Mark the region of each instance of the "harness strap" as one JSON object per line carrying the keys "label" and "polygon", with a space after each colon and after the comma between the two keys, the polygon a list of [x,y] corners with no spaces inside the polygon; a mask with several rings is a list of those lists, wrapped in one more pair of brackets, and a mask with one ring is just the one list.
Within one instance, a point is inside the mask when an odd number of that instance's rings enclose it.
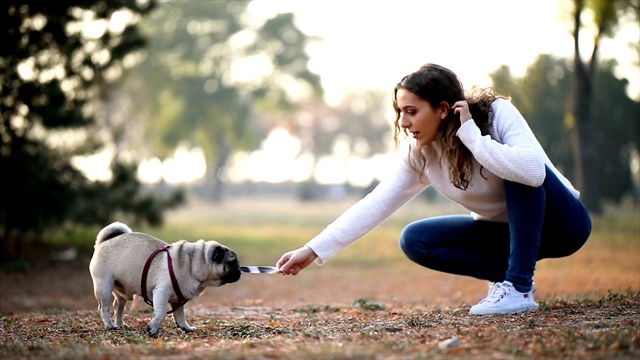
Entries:
{"label": "harness strap", "polygon": [[166,251],[167,255],[168,267],[170,277],[174,291],[179,301],[178,305],[171,310],[166,313],[170,314],[188,302],[188,299],[185,299],[179,288],[177,280],[175,276],[173,268],[172,259],[169,252],[170,244],[163,247],[155,250],[148,258],[144,266],[141,279],[141,290],[142,296],[144,300],[148,305],[153,306],[153,302],[148,298],[147,293],[146,285],[148,272],[151,264],[156,255],[162,251]]}

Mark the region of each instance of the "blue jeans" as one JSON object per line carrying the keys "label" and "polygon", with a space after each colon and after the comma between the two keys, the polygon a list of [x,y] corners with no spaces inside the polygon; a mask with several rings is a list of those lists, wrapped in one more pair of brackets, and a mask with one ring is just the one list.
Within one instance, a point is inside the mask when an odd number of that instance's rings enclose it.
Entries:
{"label": "blue jeans", "polygon": [[536,261],[541,259],[563,257],[571,255],[583,246],[591,233],[591,219],[585,206],[569,192],[553,172],[547,166],[545,182],[539,187],[533,187],[509,181],[504,181],[508,216],[508,223],[504,223],[475,220],[469,215],[440,216],[416,221],[405,227],[400,238],[400,246],[410,260],[428,268],[449,273],[469,276],[494,282],[510,281],[519,292],[527,292],[531,290]]}

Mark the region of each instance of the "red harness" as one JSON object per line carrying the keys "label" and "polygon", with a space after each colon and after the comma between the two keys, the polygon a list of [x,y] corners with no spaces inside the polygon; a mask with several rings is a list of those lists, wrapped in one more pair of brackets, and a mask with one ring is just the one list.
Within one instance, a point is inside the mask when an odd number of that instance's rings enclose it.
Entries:
{"label": "red harness", "polygon": [[141,290],[142,296],[144,300],[148,305],[153,306],[152,301],[148,299],[146,287],[147,277],[148,272],[151,264],[156,255],[162,251],[166,251],[167,255],[168,266],[170,278],[176,295],[179,301],[178,305],[171,310],[166,314],[170,314],[181,307],[188,302],[188,299],[185,299],[179,288],[177,280],[175,276],[172,263],[172,259],[169,252],[170,244],[154,251],[149,257],[146,262],[144,266],[142,275],[141,280]]}

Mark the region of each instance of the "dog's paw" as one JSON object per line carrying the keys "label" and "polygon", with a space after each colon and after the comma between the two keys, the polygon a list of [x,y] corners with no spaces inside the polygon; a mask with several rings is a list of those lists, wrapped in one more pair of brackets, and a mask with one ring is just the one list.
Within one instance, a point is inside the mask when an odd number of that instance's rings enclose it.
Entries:
{"label": "dog's paw", "polygon": [[148,334],[152,337],[158,337],[159,333],[159,328],[154,329],[149,324],[146,328]]}
{"label": "dog's paw", "polygon": [[106,330],[110,330],[109,331],[118,329],[118,327],[119,326],[111,324],[113,325],[106,325],[105,328]]}
{"label": "dog's paw", "polygon": [[188,326],[179,326],[184,332],[188,333],[196,331],[197,328],[196,327]]}

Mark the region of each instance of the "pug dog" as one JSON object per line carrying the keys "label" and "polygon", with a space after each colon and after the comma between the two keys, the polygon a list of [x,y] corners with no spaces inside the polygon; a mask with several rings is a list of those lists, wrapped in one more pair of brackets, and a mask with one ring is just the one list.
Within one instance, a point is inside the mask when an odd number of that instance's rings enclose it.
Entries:
{"label": "pug dog", "polygon": [[[101,229],[97,236],[93,254],[89,267],[94,287],[94,293],[98,303],[98,310],[107,331],[123,326],[123,311],[127,301],[132,301],[134,294],[143,297],[147,303],[153,306],[153,317],[146,328],[151,335],[157,334],[166,315],[171,312],[178,327],[187,333],[196,330],[186,322],[183,303],[199,296],[208,287],[216,287],[238,281],[241,276],[238,259],[235,252],[215,241],[198,240],[194,244],[183,240],[170,244],[144,233],[134,232],[124,223],[115,222]],[[115,309],[115,324],[111,321],[110,312],[111,302]],[[142,288],[145,281],[146,288]]]}

